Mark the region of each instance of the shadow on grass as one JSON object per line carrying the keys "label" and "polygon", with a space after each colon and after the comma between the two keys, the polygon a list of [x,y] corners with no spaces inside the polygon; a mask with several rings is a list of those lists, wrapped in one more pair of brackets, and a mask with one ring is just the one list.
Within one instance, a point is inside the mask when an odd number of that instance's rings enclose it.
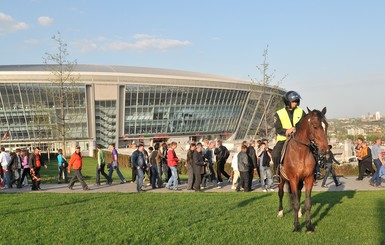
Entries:
{"label": "shadow on grass", "polygon": [[344,201],[342,200],[346,198],[350,199],[353,198],[356,192],[357,191],[342,191],[340,192],[322,192],[312,197],[313,206],[314,208],[314,204],[317,204],[317,208],[313,211],[311,213],[313,226],[316,227],[318,223],[324,219],[332,210],[334,206],[338,204],[342,204]]}
{"label": "shadow on grass", "polygon": [[239,203],[238,203],[237,207],[240,208],[244,207],[252,203],[257,200],[268,197],[269,196],[271,195],[268,194],[264,194],[266,195],[261,195],[255,196],[251,198],[245,200]]}

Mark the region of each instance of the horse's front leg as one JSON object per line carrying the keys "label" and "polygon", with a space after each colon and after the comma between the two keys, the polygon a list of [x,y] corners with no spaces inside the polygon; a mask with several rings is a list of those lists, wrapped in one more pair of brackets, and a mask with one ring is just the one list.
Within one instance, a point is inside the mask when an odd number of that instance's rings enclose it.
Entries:
{"label": "horse's front leg", "polygon": [[308,233],[310,233],[314,232],[314,229],[311,222],[311,211],[312,205],[311,194],[313,186],[314,179],[312,175],[305,180],[306,199],[305,201],[306,213],[306,228]]}
{"label": "horse's front leg", "polygon": [[279,205],[279,209],[277,217],[283,217],[284,213],[283,208],[282,201],[284,194],[284,187],[285,181],[282,180],[280,184],[278,186]]}
{"label": "horse's front leg", "polygon": [[298,181],[292,181],[291,179],[290,184],[292,190],[291,197],[293,205],[294,213],[294,228],[293,232],[298,232],[300,231],[300,227],[298,215],[300,204],[298,197],[298,188],[297,190]]}

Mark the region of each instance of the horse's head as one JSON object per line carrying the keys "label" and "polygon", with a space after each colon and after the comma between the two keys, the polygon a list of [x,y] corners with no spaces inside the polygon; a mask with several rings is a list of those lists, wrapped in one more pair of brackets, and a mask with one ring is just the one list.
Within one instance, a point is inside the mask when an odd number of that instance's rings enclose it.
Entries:
{"label": "horse's head", "polygon": [[327,135],[328,124],[325,117],[326,111],[326,107],[324,107],[322,111],[317,110],[313,110],[311,111],[308,107],[308,113],[304,119],[307,121],[308,126],[307,135],[310,140],[311,143],[316,145],[317,149],[318,149],[318,153],[320,156],[324,156],[328,151],[329,150],[328,146]]}

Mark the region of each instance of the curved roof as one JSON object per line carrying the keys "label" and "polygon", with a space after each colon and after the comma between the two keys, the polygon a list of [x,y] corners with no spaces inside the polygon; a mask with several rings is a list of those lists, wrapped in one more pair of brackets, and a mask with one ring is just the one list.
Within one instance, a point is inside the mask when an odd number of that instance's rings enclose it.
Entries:
{"label": "curved roof", "polygon": [[[170,69],[156,68],[143,67],[127,66],[103,65],[76,64],[74,68],[73,72],[110,73],[117,73],[140,74],[156,75],[165,76],[174,76],[196,78],[200,78],[230,81],[234,82],[249,83],[251,82],[239,79],[216,75],[203,73]],[[30,65],[0,65],[0,72],[15,72],[28,71],[32,72],[51,71],[49,67],[53,67],[56,65],[36,64]]]}

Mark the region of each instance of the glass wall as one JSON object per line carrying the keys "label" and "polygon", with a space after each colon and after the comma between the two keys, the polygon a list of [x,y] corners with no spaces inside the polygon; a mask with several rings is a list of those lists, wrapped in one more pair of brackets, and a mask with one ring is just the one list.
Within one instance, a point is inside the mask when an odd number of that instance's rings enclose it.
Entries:
{"label": "glass wall", "polygon": [[[0,134],[2,135],[9,131],[8,137],[4,141],[34,141],[59,140],[60,134],[61,113],[58,93],[59,89],[56,84],[30,83],[19,83],[17,84],[0,84]],[[85,85],[79,84],[65,86],[66,95],[65,100],[66,105],[65,108],[66,138],[88,138],[86,111]]]}
{"label": "glass wall", "polygon": [[125,135],[135,135],[176,134],[217,133],[228,132],[234,132],[244,104],[247,95],[247,91],[241,91],[221,89],[203,88],[191,88],[171,86],[158,86],[126,85],[125,118]]}
{"label": "glass wall", "polygon": [[116,108],[116,101],[112,100],[108,100],[104,101],[95,101],[95,117],[96,139],[96,144],[100,144],[104,147],[108,147],[109,143],[114,143],[116,139],[116,117],[117,113]]}

